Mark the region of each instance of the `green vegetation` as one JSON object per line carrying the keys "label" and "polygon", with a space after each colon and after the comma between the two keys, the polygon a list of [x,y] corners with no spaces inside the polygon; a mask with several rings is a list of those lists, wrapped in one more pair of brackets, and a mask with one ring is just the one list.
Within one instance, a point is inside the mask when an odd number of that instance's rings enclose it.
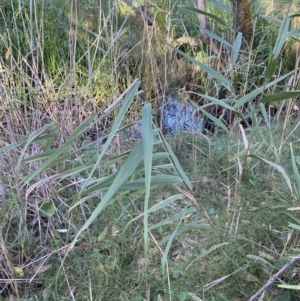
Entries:
{"label": "green vegetation", "polygon": [[[218,55],[206,44],[199,43],[199,29],[196,11],[184,1],[154,0],[143,6],[144,1],[87,0],[75,1],[58,1],[4,0],[0,7],[0,100],[0,300],[12,301],[97,300],[206,300],[248,300],[294,257],[299,254],[300,207],[299,88],[299,20],[297,3],[251,1],[256,48],[241,51],[241,37],[233,29],[232,3],[228,0],[208,2],[207,7],[209,29],[207,35],[222,46]],[[161,105],[172,92],[184,102],[195,102],[205,118],[204,133],[182,132],[175,136],[163,136],[161,128]],[[299,266],[297,262],[283,271],[260,296],[261,300],[299,300]],[[137,121],[141,121],[141,137],[133,137]]]}

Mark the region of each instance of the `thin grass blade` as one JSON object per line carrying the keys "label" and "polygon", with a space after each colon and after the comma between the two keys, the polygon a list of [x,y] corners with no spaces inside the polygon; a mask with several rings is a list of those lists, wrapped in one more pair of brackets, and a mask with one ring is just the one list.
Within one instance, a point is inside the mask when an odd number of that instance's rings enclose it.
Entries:
{"label": "thin grass blade", "polygon": [[241,106],[248,102],[249,102],[254,99],[254,98],[260,94],[265,90],[273,86],[281,81],[282,81],[300,69],[298,68],[280,77],[269,83],[268,83],[264,86],[262,86],[258,88],[246,95],[236,102],[234,106],[232,106],[236,109]]}
{"label": "thin grass blade", "polygon": [[285,180],[292,195],[293,195],[293,191],[291,182],[285,170],[280,166],[272,162],[262,158],[260,156],[252,155],[248,155],[251,157],[264,162],[268,164],[268,165],[276,170],[282,175]]}
{"label": "thin grass blade", "polygon": [[[153,206],[148,210],[148,214],[152,213],[164,208],[180,199],[184,198],[184,195],[180,194],[179,195],[175,195],[170,197],[165,200],[160,202],[157,204]],[[124,232],[125,232],[129,225],[133,222],[143,217],[145,213],[144,212],[140,214],[139,215],[128,222],[123,231]],[[152,225],[149,229],[150,230],[154,229]]]}
{"label": "thin grass blade", "polygon": [[224,76],[213,69],[204,64],[203,64],[189,55],[183,52],[170,44],[167,43],[167,45],[187,59],[194,64],[202,69],[206,72],[207,72],[209,76],[216,79],[222,83],[229,92],[230,90],[230,83],[228,79]]}
{"label": "thin grass blade", "polygon": [[200,109],[203,113],[204,114],[211,120],[219,127],[223,129],[226,132],[230,131],[228,130],[228,126],[224,124],[221,120],[222,119],[219,119],[214,116],[208,112],[207,112],[201,108]]}
{"label": "thin grass blade", "polygon": [[172,233],[169,237],[166,248],[165,249],[163,255],[161,259],[162,273],[164,276],[165,272],[165,268],[167,257],[167,256],[172,245],[172,243],[174,239],[177,234],[177,231],[186,213],[186,210],[185,210],[181,213],[181,217],[176,227]]}
{"label": "thin grass blade", "polygon": [[143,150],[144,154],[145,177],[144,182],[145,186],[144,211],[144,246],[145,256],[147,259],[148,245],[148,212],[151,184],[152,160],[153,150],[153,142],[152,123],[151,108],[151,104],[149,103],[144,106],[143,112],[141,129],[142,133]]}
{"label": "thin grass blade", "polygon": [[294,155],[293,148],[292,144],[290,143],[291,152],[292,166],[295,179],[296,183],[298,197],[300,194],[300,176],[299,171],[297,167],[296,160]]}
{"label": "thin grass blade", "polygon": [[[107,138],[107,140],[103,146],[101,152],[98,157],[96,162],[89,175],[87,180],[89,181],[101,161],[107,150],[113,138],[118,130],[122,120],[131,102],[137,91],[140,84],[140,81],[136,80],[127,88],[126,92],[127,92],[120,110],[114,122],[110,132]],[[86,185],[85,186],[85,182],[79,193],[78,197],[79,199],[84,190]]]}
{"label": "thin grass blade", "polygon": [[214,14],[206,12],[192,6],[186,5],[178,5],[178,8],[181,9],[193,12],[198,14],[202,14],[207,16],[211,18],[217,22],[229,28],[230,28],[226,23],[226,22]]}
{"label": "thin grass blade", "polygon": [[189,179],[183,170],[177,158],[172,149],[168,143],[165,139],[163,135],[160,135],[160,137],[169,155],[169,157],[172,163],[178,174],[183,180],[184,182],[191,191],[192,189],[192,185]]}

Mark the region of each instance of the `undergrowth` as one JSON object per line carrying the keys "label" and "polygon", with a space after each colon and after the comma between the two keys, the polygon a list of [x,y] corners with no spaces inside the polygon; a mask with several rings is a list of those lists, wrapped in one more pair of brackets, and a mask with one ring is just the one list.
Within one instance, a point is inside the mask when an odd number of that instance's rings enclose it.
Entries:
{"label": "undergrowth", "polygon": [[[208,4],[210,37],[223,43],[222,54],[216,56],[207,44],[178,43],[180,37],[198,39],[199,29],[196,12],[182,1],[153,1],[145,4],[140,1],[39,1],[4,1],[1,6],[0,67],[0,201],[0,300],[137,300],[248,300],[277,272],[298,253],[300,175],[298,171],[299,159],[299,87],[298,18],[296,4],[251,2],[257,48],[240,51],[240,37],[232,30],[233,18],[231,1],[212,2]],[[173,94],[185,103],[193,101],[206,119],[203,133],[180,132],[172,136],[162,134],[162,104]],[[299,300],[299,266],[295,264],[277,278],[269,289],[261,293],[261,300]]]}

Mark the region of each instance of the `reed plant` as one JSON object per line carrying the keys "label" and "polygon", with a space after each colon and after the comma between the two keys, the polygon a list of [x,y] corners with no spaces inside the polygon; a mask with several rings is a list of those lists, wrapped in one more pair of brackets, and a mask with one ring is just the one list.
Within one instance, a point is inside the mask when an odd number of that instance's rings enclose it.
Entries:
{"label": "reed plant", "polygon": [[[1,300],[180,300],[248,300],[266,283],[272,274],[283,271],[277,279],[283,286],[278,292],[275,282],[262,292],[264,300],[293,300],[298,297],[295,289],[296,275],[283,266],[296,254],[299,223],[296,215],[299,197],[298,147],[299,125],[296,118],[298,111],[298,53],[296,41],[299,35],[295,5],[278,4],[272,8],[255,0],[252,5],[257,44],[257,49],[241,52],[241,36],[232,30],[232,1],[212,1],[208,6],[210,30],[208,36],[223,45],[223,55],[215,55],[208,45],[179,44],[180,37],[198,39],[197,9],[183,1],[145,1],[154,24],[148,25],[149,18],[141,13],[142,1],[29,1],[11,0],[1,4],[0,65],[1,69],[0,104],[0,198]],[[194,102],[207,120],[213,122],[216,130],[203,133],[181,133],[173,137],[164,136],[161,130],[160,107],[171,93],[182,96],[182,101]],[[141,132],[138,140],[127,136],[131,127]]]}

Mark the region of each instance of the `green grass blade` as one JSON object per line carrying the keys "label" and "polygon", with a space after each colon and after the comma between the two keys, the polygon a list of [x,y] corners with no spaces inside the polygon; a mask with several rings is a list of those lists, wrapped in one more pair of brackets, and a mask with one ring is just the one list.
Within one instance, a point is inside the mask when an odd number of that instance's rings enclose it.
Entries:
{"label": "green grass blade", "polygon": [[229,132],[228,127],[228,126],[224,124],[221,120],[217,118],[208,112],[207,112],[201,108],[200,109],[203,113],[204,114],[211,120],[219,127],[223,129],[225,132]]}
{"label": "green grass blade", "polygon": [[286,285],[282,284],[277,286],[280,288],[289,289],[297,290],[300,290],[300,285]]}
{"label": "green grass blade", "polygon": [[[167,226],[169,227],[176,224],[173,223],[182,217],[182,212],[180,212],[176,214],[157,223],[153,225],[149,228],[149,230],[153,230],[157,228],[161,227],[165,225],[169,225]],[[197,213],[197,208],[193,207],[186,209],[185,216],[195,213],[196,211]]]}
{"label": "green grass blade", "polygon": [[[178,184],[182,182],[181,178],[177,176],[165,175],[159,175],[157,176],[153,176],[151,177],[150,186],[151,189],[156,188],[161,186],[172,185]],[[140,190],[145,189],[146,182],[146,178],[141,178],[125,184],[121,186],[121,189],[128,190]]]}
{"label": "green grass blade", "polygon": [[297,91],[282,92],[274,94],[268,95],[264,97],[259,101],[263,103],[271,102],[275,102],[280,101],[291,98],[294,98],[300,95],[300,90],[295,90]]}
{"label": "green grass blade", "polygon": [[207,250],[202,252],[203,253],[196,258],[189,264],[185,270],[186,272],[189,268],[189,267],[197,261],[211,253],[216,250],[220,248],[229,244],[228,242],[222,242],[224,243],[220,243],[215,245],[211,247]]}
{"label": "green grass blade", "polygon": [[268,114],[266,110],[265,105],[261,103],[260,106],[261,111],[263,115],[264,120],[268,128],[269,130],[270,128],[270,124]]}
{"label": "green grass blade", "polygon": [[288,15],[282,22],[280,27],[275,45],[273,51],[274,59],[276,59],[278,57],[281,52],[284,45],[285,41],[287,37],[288,31],[289,31],[291,18]]}
{"label": "green grass blade", "polygon": [[186,209],[179,215],[181,215],[180,220],[177,225],[173,232],[172,233],[169,237],[166,248],[165,249],[163,255],[161,259],[162,272],[163,276],[165,272],[165,267],[167,259],[167,256],[172,245],[172,243],[177,233],[177,231],[179,227],[180,226],[183,219],[186,214]]}
{"label": "green grass blade", "polygon": [[147,259],[148,245],[148,212],[151,184],[152,160],[153,150],[153,142],[152,123],[151,108],[151,104],[149,103],[144,106],[143,112],[141,129],[142,135],[143,149],[144,155],[145,177],[144,181],[145,185],[144,213],[144,246],[145,256]]}
{"label": "green grass blade", "polygon": [[252,101],[254,98],[260,94],[265,90],[273,86],[281,81],[282,81],[288,77],[296,72],[296,71],[300,69],[298,67],[297,69],[290,72],[280,77],[269,83],[268,83],[264,86],[262,86],[258,88],[246,95],[236,102],[234,106],[232,106],[236,109],[241,106],[248,102]]}
{"label": "green grass blade", "polygon": [[[152,213],[164,208],[178,200],[184,198],[184,195],[180,194],[179,195],[175,195],[170,197],[165,200],[160,202],[157,204],[153,206],[148,210],[148,214]],[[124,233],[130,224],[135,221],[143,217],[145,213],[144,212],[140,214],[139,215],[128,222],[123,231],[123,233]],[[154,229],[152,225],[149,229],[150,230]]]}
{"label": "green grass blade", "polygon": [[17,162],[16,167],[16,174],[20,174],[19,173],[20,166],[24,156],[26,150],[29,145],[38,137],[45,131],[50,128],[52,128],[55,126],[52,124],[46,124],[46,125],[36,131],[29,136],[22,150]]}
{"label": "green grass blade", "polygon": [[205,28],[203,28],[199,26],[199,27],[203,33],[204,32],[207,35],[211,37],[213,39],[230,48],[232,48],[232,45],[224,39],[218,35]]}
{"label": "green grass blade", "polygon": [[74,246],[78,238],[82,232],[88,228],[91,224],[99,215],[108,204],[121,186],[124,182],[130,178],[135,171],[137,166],[143,158],[143,146],[142,141],[139,141],[121,168],[114,181],[109,188],[105,195],[84,225],[80,229],[76,235],[71,245]]}
{"label": "green grass blade", "polygon": [[181,9],[193,12],[199,14],[205,15],[211,18],[217,22],[229,28],[229,26],[220,18],[214,14],[206,12],[192,6],[186,5],[178,5],[178,8]]}
{"label": "green grass blade", "polygon": [[279,19],[269,16],[265,15],[261,15],[261,17],[277,26],[280,27],[283,21]]}
{"label": "green grass blade", "polygon": [[272,162],[255,155],[249,155],[249,156],[264,162],[268,164],[268,165],[276,170],[282,175],[285,180],[292,195],[293,195],[293,191],[291,182],[285,170],[280,166]]}
{"label": "green grass blade", "polygon": [[76,138],[81,135],[84,130],[89,126],[97,115],[99,113],[97,113],[87,119],[73,131],[68,140],[49,157],[48,158],[38,169],[30,174],[24,178],[23,183],[24,181],[23,187],[28,184],[31,180],[43,171],[51,166],[57,164],[57,159],[60,155],[69,151],[70,151],[70,149],[71,145]]}
{"label": "green grass blade", "polygon": [[192,190],[192,185],[189,179],[183,170],[177,158],[172,149],[168,143],[165,139],[163,135],[160,135],[162,141],[169,155],[171,161],[178,174],[183,180],[187,187],[191,190]]}
{"label": "green grass blade", "polygon": [[242,43],[242,33],[239,32],[234,43],[233,48],[231,54],[231,61],[233,65],[236,64],[238,57],[239,53]]}
{"label": "green grass blade", "polygon": [[231,10],[226,6],[220,2],[215,0],[211,0],[211,1],[213,4],[215,6],[220,9],[224,11],[226,11],[226,12],[231,14]]}
{"label": "green grass blade", "polygon": [[297,230],[300,230],[300,225],[299,224],[289,223],[288,226]]}
{"label": "green grass blade", "polygon": [[[212,228],[207,222],[205,219],[200,219],[202,220],[195,221],[188,224],[185,224],[178,228],[177,233],[177,235],[181,235],[180,234],[190,230],[193,231],[193,230],[197,231],[201,230],[210,231],[212,230]],[[163,245],[165,243],[169,240],[169,235],[165,237],[159,242],[159,245]]]}
{"label": "green grass blade", "polygon": [[287,37],[292,37],[296,36],[299,37],[300,33],[300,28],[296,28],[298,29],[294,29],[289,32],[288,31]]}
{"label": "green grass blade", "polygon": [[[224,100],[220,100],[214,97],[202,94],[200,94],[198,95],[205,99],[206,99],[213,103],[217,105],[219,105],[226,109],[229,109],[231,111],[242,120],[245,121],[245,119],[244,115],[236,110],[231,106],[227,104]],[[196,106],[198,105],[196,104],[195,104]],[[203,107],[204,106],[200,107],[203,108]]]}
{"label": "green grass blade", "polygon": [[[88,182],[93,175],[98,166],[106,152],[113,138],[118,130],[121,123],[125,114],[128,109],[131,102],[137,91],[140,84],[140,81],[136,80],[127,88],[125,98],[124,98],[122,106],[114,122],[110,132],[107,138],[107,140],[103,146],[101,152],[98,157],[97,161],[89,174],[88,179],[87,178]],[[83,192],[85,188],[85,182],[78,195],[79,199],[80,197]]]}
{"label": "green grass blade", "polygon": [[265,72],[265,81],[268,82],[273,76],[277,68],[278,64],[278,58],[277,60],[273,59],[273,57],[274,56],[270,55],[270,60],[267,66],[267,68]]}
{"label": "green grass blade", "polygon": [[291,143],[290,144],[291,152],[292,166],[295,179],[296,183],[297,191],[299,197],[300,195],[300,177],[299,170],[298,170],[294,154],[293,149],[293,147]]}
{"label": "green grass blade", "polygon": [[187,59],[194,64],[202,69],[210,75],[211,77],[216,79],[222,83],[229,92],[230,90],[230,82],[226,77],[204,64],[203,64],[189,55],[183,52],[170,44],[167,43],[167,45]]}

